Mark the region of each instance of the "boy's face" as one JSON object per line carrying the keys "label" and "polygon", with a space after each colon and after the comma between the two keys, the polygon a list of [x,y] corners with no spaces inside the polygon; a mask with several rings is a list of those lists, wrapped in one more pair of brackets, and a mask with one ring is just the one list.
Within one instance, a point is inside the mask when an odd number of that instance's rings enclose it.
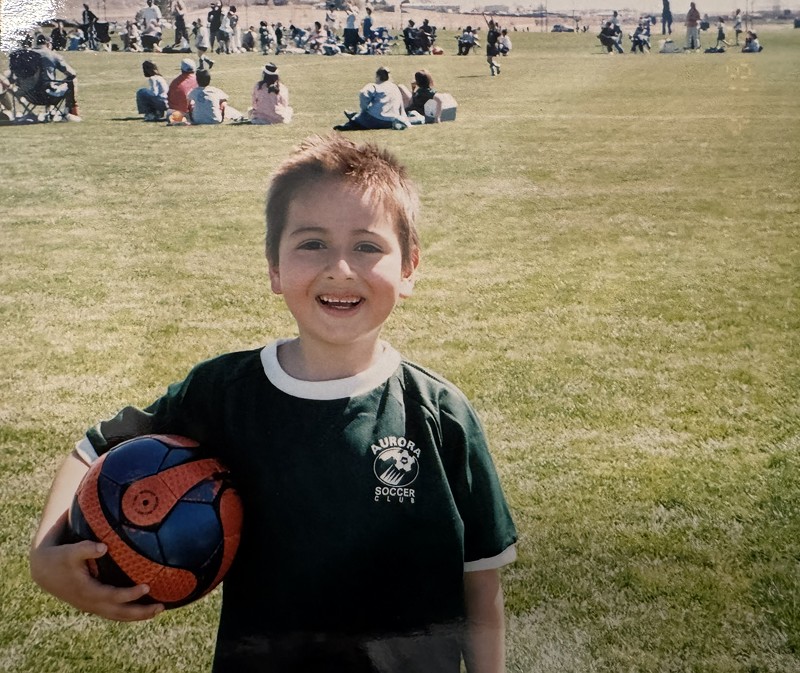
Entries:
{"label": "boy's face", "polygon": [[394,221],[387,213],[365,201],[363,192],[337,179],[327,179],[313,185],[290,203],[278,250],[278,264],[269,268],[272,291],[283,296],[298,325],[301,340],[308,347],[324,348],[334,346],[373,347],[379,336],[381,328],[400,298],[410,297],[414,283],[414,273],[418,264],[418,251],[413,250],[407,268],[403,270],[401,246]]}

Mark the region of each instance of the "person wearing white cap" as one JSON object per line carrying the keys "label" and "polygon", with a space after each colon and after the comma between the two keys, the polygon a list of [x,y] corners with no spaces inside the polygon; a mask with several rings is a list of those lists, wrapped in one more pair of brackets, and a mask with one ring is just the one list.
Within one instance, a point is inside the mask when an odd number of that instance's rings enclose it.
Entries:
{"label": "person wearing white cap", "polygon": [[262,79],[256,83],[252,93],[252,106],[249,111],[249,117],[252,124],[267,124],[290,123],[293,115],[293,110],[289,105],[289,95],[288,88],[280,81],[278,67],[273,63],[268,63],[262,71]]}
{"label": "person wearing white cap", "polygon": [[181,73],[170,82],[168,92],[168,109],[174,111],[178,111],[185,115],[189,113],[188,93],[198,86],[195,73],[196,69],[195,62],[189,58],[185,58],[181,61],[180,68]]}

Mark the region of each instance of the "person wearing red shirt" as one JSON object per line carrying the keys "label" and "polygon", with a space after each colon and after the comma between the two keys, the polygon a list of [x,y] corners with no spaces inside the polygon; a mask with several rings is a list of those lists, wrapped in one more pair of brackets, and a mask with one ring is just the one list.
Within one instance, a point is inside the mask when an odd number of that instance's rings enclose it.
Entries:
{"label": "person wearing red shirt", "polygon": [[189,113],[188,95],[191,90],[197,87],[197,82],[195,74],[196,67],[195,63],[192,59],[186,58],[181,61],[181,74],[170,82],[168,90],[168,108],[185,114]]}

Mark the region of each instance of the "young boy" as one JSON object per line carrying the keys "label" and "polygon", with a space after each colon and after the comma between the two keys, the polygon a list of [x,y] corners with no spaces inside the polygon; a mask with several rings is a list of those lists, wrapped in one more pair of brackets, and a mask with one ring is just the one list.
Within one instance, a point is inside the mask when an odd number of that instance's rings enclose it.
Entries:
{"label": "young boy", "polygon": [[297,324],[299,336],[250,351],[232,353],[201,363],[144,411],[127,406],[116,417],[92,427],[57,474],[30,552],[32,576],[43,588],[78,608],[115,620],[147,620],[160,612],[161,606],[130,603],[147,593],[147,587],[111,588],[90,578],[85,563],[106,553],[106,546],[87,541],[60,545],[67,509],[88,462],[125,439],[148,432],[187,435],[214,449],[235,474],[245,507],[245,523],[238,555],[223,584],[223,602],[214,662],[214,673],[459,673],[462,652],[470,673],[504,672],[504,620],[499,568],[515,559],[516,533],[474,411],[457,387],[405,360],[379,336],[396,303],[411,294],[420,257],[416,225],[418,198],[404,168],[388,153],[338,137],[311,139],[277,169],[268,192],[266,248],[272,292],[282,295]]}
{"label": "young boy", "polygon": [[197,87],[190,91],[187,97],[189,112],[192,124],[219,124],[225,120],[234,121],[240,120],[242,116],[239,111],[228,105],[228,95],[223,91],[210,85],[211,77],[209,70],[203,69],[196,72]]}

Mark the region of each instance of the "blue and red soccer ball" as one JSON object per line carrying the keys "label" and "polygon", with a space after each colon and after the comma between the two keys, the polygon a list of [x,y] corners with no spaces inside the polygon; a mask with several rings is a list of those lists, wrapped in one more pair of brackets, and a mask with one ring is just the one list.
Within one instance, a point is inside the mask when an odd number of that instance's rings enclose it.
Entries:
{"label": "blue and red soccer ball", "polygon": [[147,435],[123,442],[95,461],[81,482],[69,513],[69,527],[72,538],[100,541],[107,545],[108,553],[89,563],[90,573],[104,583],[119,586],[149,585],[150,591],[141,601],[163,603],[166,608],[175,608],[197,600],[218,585],[232,564],[239,542],[243,516],[242,504],[228,469],[217,460],[203,452],[195,441],[174,435]]}

